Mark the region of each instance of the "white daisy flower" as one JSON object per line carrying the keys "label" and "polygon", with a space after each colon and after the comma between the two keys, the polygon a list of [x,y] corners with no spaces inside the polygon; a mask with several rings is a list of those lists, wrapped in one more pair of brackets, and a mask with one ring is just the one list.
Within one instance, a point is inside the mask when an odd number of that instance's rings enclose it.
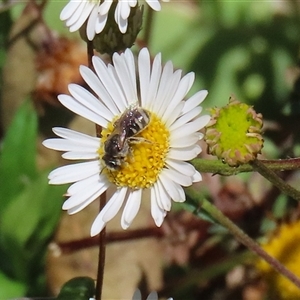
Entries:
{"label": "white daisy flower", "polygon": [[[116,0],[70,0],[68,4],[63,8],[60,15],[60,19],[65,22],[70,31],[73,32],[79,30],[86,21],[87,21],[86,33],[89,40],[93,40],[95,34],[99,34],[104,28],[106,24],[108,17],[109,11],[112,5]],[[121,32],[125,33],[127,30],[128,21],[127,20],[129,16],[131,8],[136,6],[139,0],[117,0],[117,4],[115,10],[114,16],[115,20],[118,25]],[[145,0],[150,7],[154,10],[159,11],[161,8],[159,0]]]}
{"label": "white daisy flower", "polygon": [[136,78],[135,60],[131,50],[127,49],[124,54],[113,54],[113,65],[107,65],[97,56],[92,59],[95,73],[85,66],[79,67],[82,77],[98,97],[76,84],[69,84],[70,95],[58,95],[59,101],[71,111],[86,118],[102,127],[102,138],[92,137],[66,128],[53,128],[54,133],[61,138],[49,139],[43,142],[46,147],[60,151],[67,151],[62,155],[64,159],[86,161],[61,167],[49,173],[50,184],[58,184],[73,183],[66,192],[68,197],[62,208],[72,214],[79,212],[96,199],[110,187],[115,187],[116,191],[95,219],[91,229],[91,236],[97,235],[124,205],[121,223],[122,229],[128,229],[139,210],[144,190],[150,190],[151,204],[151,214],[157,226],[161,226],[166,214],[171,208],[171,200],[178,202],[185,202],[185,194],[182,186],[189,186],[202,179],[200,174],[188,161],[194,158],[202,151],[197,142],[204,136],[199,131],[211,120],[208,115],[200,116],[202,109],[199,105],[206,97],[208,91],[202,90],[187,100],[183,100],[194,82],[194,73],[190,73],[181,78],[181,70],[174,71],[170,61],[162,67],[160,54],[156,55],[151,68],[149,51],[145,48],[140,51],[138,58],[138,78]]}

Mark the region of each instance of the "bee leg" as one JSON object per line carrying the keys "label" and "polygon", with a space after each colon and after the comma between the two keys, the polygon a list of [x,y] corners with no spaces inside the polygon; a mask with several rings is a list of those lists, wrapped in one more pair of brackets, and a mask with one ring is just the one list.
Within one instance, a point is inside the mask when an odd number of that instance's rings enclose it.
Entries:
{"label": "bee leg", "polygon": [[144,138],[140,137],[132,137],[128,138],[129,143],[132,144],[147,143],[153,144],[152,143],[152,142]]}

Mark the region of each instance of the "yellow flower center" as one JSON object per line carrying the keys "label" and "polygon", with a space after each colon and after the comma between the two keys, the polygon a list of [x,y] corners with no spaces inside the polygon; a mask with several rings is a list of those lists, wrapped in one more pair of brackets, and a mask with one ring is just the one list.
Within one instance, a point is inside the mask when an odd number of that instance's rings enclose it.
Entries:
{"label": "yellow flower center", "polygon": [[[128,153],[122,161],[121,167],[117,170],[112,170],[105,166],[104,160],[101,160],[104,166],[103,173],[106,173],[111,182],[120,187],[126,186],[134,189],[145,188],[149,188],[156,182],[159,175],[165,164],[165,160],[169,149],[169,138],[170,134],[167,128],[157,116],[153,113],[150,113],[150,121],[147,127],[134,136],[134,140],[129,138],[127,139],[129,146]],[[116,120],[114,120],[108,124],[108,128],[103,130],[102,133],[101,143],[102,147],[98,149],[99,156],[102,158],[104,154],[104,144],[114,129],[114,124]]]}

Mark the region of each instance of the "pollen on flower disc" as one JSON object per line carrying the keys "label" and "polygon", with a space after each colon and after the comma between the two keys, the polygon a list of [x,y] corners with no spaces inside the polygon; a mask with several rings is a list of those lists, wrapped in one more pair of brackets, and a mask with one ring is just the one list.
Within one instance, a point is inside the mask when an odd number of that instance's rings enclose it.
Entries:
{"label": "pollen on flower disc", "polygon": [[[110,181],[121,188],[126,186],[134,189],[147,188],[151,187],[156,182],[161,171],[165,165],[165,161],[169,148],[169,139],[170,133],[162,122],[154,113],[150,113],[150,121],[148,126],[138,134],[133,137],[138,138],[142,138],[137,142],[131,143],[129,139],[130,150],[124,161],[124,162],[119,170],[109,170],[108,168],[104,168],[103,173],[106,173]],[[102,135],[101,143],[103,146],[105,142],[114,128],[114,121],[109,124],[107,129],[103,130]],[[99,152],[101,158],[104,154],[104,149],[100,147]]]}

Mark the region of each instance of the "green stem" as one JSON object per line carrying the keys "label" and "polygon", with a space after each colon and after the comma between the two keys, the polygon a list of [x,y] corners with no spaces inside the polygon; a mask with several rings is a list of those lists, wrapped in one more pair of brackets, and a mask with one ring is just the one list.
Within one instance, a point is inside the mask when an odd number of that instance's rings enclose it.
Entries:
{"label": "green stem", "polygon": [[253,167],[254,171],[256,171],[259,173],[273,184],[278,188],[284,193],[297,200],[300,201],[300,192],[294,188],[289,185],[283,180],[272,170],[265,165],[265,164],[258,160],[255,160],[250,163]]}
{"label": "green stem", "polygon": [[[233,234],[235,238],[243,244],[249,249],[255,253],[267,262],[276,270],[281,274],[287,278],[292,282],[300,289],[300,279],[277,260],[262,249],[259,245],[222,213],[219,209],[207,200],[203,199],[201,203],[201,208],[211,215],[218,222],[225,227]],[[187,194],[192,194],[191,189],[186,189]],[[190,195],[194,198],[196,196]]]}
{"label": "green stem", "polygon": [[153,21],[154,14],[152,9],[148,8],[147,10],[147,14],[145,24],[145,29],[144,34],[143,41],[147,48],[149,46],[151,34],[152,31]]}
{"label": "green stem", "polygon": [[[208,173],[218,174],[227,176],[234,175],[244,172],[250,172],[254,171],[253,165],[249,164],[244,164],[237,167],[232,167],[226,164],[219,160],[214,160],[202,159],[198,158],[191,161],[191,162],[199,172]],[[271,170],[276,171],[282,171],[295,170],[300,169],[300,158],[294,158],[290,159],[268,160],[257,160],[267,167]]]}
{"label": "green stem", "polygon": [[296,170],[300,169],[300,158],[292,158],[294,159],[274,160],[260,160],[256,159],[250,163],[241,165],[237,167],[232,167],[228,165],[223,163],[219,160],[195,159],[191,162],[199,172],[208,173],[218,174],[226,176],[235,175],[239,173],[246,172],[251,172],[255,171],[259,173],[268,180],[272,183],[284,193],[288,195],[294,199],[300,202],[300,191],[292,187],[279,177],[274,171],[279,171]]}

